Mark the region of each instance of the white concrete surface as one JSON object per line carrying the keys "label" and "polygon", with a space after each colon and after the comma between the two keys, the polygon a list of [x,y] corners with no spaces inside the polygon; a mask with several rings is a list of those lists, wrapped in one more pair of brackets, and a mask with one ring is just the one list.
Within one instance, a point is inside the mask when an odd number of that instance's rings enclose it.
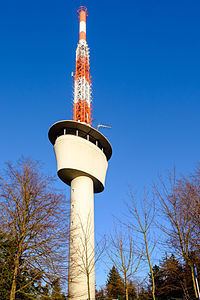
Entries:
{"label": "white concrete surface", "polygon": [[70,228],[70,254],[69,277],[69,299],[84,300],[89,299],[88,293],[90,293],[90,299],[95,299],[95,256],[94,233],[94,198],[93,181],[88,177],[84,176],[80,176],[71,181],[71,205]]}
{"label": "white concrete surface", "polygon": [[62,176],[67,176],[67,169],[71,172],[71,169],[81,171],[86,173],[92,176],[102,183],[104,187],[106,174],[108,163],[106,157],[102,150],[95,145],[89,141],[81,137],[68,134],[65,135],[59,136],[56,140],[54,147],[57,161],[57,170],[66,169],[66,173]]}

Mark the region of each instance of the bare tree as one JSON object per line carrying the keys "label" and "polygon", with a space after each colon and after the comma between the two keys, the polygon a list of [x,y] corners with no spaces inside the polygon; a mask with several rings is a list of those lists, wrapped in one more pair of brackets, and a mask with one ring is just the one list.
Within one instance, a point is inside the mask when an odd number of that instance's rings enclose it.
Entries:
{"label": "bare tree", "polygon": [[[16,249],[13,261],[14,265],[12,275],[12,281],[10,295],[10,300],[16,300],[16,294],[25,293],[27,287],[31,285],[36,278],[40,277],[45,281],[49,280],[50,282],[58,276],[60,277],[65,265],[63,252],[67,242],[67,238],[62,235],[67,233],[63,216],[63,195],[55,192],[53,185],[53,179],[47,176],[40,174],[39,169],[39,164],[30,160],[23,159],[15,165],[8,162],[5,173],[0,179],[0,225],[2,230],[14,238],[16,245]],[[21,273],[29,270],[34,269],[34,276],[29,280],[18,285],[18,279]]]}
{"label": "bare tree", "polygon": [[[153,269],[152,258],[152,254],[154,250],[156,245],[156,241],[154,237],[153,236],[153,229],[155,214],[155,208],[154,199],[149,199],[147,194],[145,191],[142,201],[140,201],[141,206],[140,209],[138,208],[134,194],[131,191],[130,196],[131,201],[128,207],[130,218],[129,224],[128,226],[134,231],[138,233],[139,237],[138,237],[141,241],[143,251],[147,261],[149,269],[152,282],[152,296],[153,300],[155,300],[155,278]],[[139,244],[139,240],[138,241]]]}
{"label": "bare tree", "polygon": [[159,185],[155,185],[155,192],[160,201],[163,215],[167,221],[166,226],[162,224],[161,228],[167,236],[167,241],[191,269],[191,274],[195,296],[198,297],[195,281],[194,270],[193,252],[199,251],[199,216],[200,202],[200,179],[196,176],[199,172],[194,174],[191,178],[183,178],[177,179],[174,170],[168,177],[167,182],[160,178]]}
{"label": "bare tree", "polygon": [[200,209],[200,166],[198,166],[195,171],[194,174],[192,174],[190,182],[190,189],[192,189],[193,190],[192,195],[192,203],[190,211],[192,221],[194,225],[193,230],[194,230],[192,236],[192,246],[193,250],[198,252],[200,254]]}
{"label": "bare tree", "polygon": [[143,255],[143,253],[138,251],[138,249],[136,246],[136,242],[133,241],[133,238],[131,233],[129,229],[127,231],[127,227],[120,230],[115,230],[115,234],[110,236],[110,246],[108,252],[109,257],[112,262],[112,263],[120,273],[122,276],[124,284],[125,295],[126,299],[127,300],[129,299],[129,283],[132,278],[137,271]]}

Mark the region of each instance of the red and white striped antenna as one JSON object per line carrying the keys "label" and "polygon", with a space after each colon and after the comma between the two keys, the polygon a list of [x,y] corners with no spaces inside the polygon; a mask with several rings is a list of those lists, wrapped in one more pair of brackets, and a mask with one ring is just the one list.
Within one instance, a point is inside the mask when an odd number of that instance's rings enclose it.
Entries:
{"label": "red and white striped antenna", "polygon": [[86,21],[88,13],[86,7],[81,6],[78,11],[79,21],[79,41],[77,46],[76,55],[76,68],[74,76],[74,98],[73,115],[73,119],[76,121],[85,123],[91,125],[92,121],[91,110],[91,93],[92,95],[91,86],[90,64],[89,57],[89,48],[87,44],[86,37]]}

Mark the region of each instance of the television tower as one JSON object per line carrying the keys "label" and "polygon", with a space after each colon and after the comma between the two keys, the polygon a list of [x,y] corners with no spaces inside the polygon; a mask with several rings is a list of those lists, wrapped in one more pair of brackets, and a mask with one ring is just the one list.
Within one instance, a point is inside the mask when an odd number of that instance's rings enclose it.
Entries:
{"label": "television tower", "polygon": [[104,135],[96,129],[92,127],[91,102],[91,78],[90,73],[89,50],[86,39],[86,29],[87,9],[81,6],[78,11],[79,21],[79,39],[76,54],[76,67],[74,77],[74,93],[73,120],[64,120],[54,123],[48,133],[50,142],[53,144],[57,163],[57,173],[60,179],[71,187],[70,212],[70,235],[69,258],[68,285],[68,293],[69,299],[82,300],[91,299],[95,299],[95,252],[94,229],[94,193],[99,193],[104,190],[108,161],[111,157],[112,153],[111,145]]}

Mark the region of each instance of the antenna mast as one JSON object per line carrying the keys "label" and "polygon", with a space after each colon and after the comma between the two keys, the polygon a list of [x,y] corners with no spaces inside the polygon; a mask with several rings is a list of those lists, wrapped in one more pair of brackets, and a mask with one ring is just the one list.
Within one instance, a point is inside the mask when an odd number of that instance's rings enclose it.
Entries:
{"label": "antenna mast", "polygon": [[85,123],[91,125],[92,121],[91,110],[91,78],[90,71],[89,52],[89,48],[87,44],[86,37],[86,21],[88,13],[86,7],[81,6],[78,11],[79,21],[79,41],[77,46],[76,55],[76,68],[74,78],[74,96],[73,115],[73,119],[76,121]]}

